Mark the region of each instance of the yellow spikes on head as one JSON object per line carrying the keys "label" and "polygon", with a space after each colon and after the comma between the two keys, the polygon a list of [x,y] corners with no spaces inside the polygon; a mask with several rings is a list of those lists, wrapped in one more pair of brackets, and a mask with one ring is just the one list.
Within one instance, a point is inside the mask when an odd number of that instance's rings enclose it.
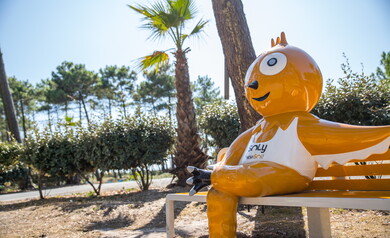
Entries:
{"label": "yellow spikes on head", "polygon": [[275,43],[274,39],[271,39],[271,47],[273,47],[279,44],[279,45],[286,46],[288,44],[286,38],[285,34],[286,33],[282,32],[281,33],[280,39],[278,36]]}

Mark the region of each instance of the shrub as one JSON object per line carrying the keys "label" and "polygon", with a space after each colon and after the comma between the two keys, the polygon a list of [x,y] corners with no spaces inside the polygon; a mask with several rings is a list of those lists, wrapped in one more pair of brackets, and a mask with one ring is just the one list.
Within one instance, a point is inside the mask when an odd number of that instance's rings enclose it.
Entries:
{"label": "shrub", "polygon": [[174,142],[174,133],[170,125],[168,118],[159,118],[152,116],[148,116],[138,112],[137,115],[124,122],[129,129],[127,135],[128,140],[130,144],[128,148],[127,158],[122,159],[122,168],[130,168],[141,190],[147,190],[152,182],[152,174],[149,167],[154,164],[164,163],[168,153]]}
{"label": "shrub", "polygon": [[78,157],[83,158],[95,168],[100,171],[99,186],[95,191],[99,195],[102,179],[106,170],[113,169],[131,169],[134,177],[142,190],[147,190],[151,184],[152,178],[150,167],[153,164],[159,163],[166,157],[167,153],[173,144],[173,131],[168,122],[167,118],[159,118],[143,114],[139,112],[135,116],[119,121],[106,121],[100,126],[96,126],[88,130],[84,130],[80,139]]}
{"label": "shrub", "polygon": [[347,58],[343,55],[346,59],[346,63],[342,64],[342,69],[344,73],[343,77],[338,79],[336,86],[332,79],[327,80],[324,92],[317,106],[313,109],[312,113],[323,119],[339,122],[358,125],[386,125],[390,124],[390,108],[389,104],[390,100],[390,78],[385,78],[379,79],[372,75],[368,76],[363,73],[353,73]]}
{"label": "shrub", "polygon": [[[159,118],[143,114],[139,112],[135,116],[122,120],[115,121],[111,120],[103,122],[101,125],[96,124],[92,124],[87,128],[78,127],[68,128],[62,133],[59,129],[53,133],[46,131],[40,132],[36,131],[34,135],[32,135],[26,139],[21,156],[23,162],[31,166],[37,174],[38,180],[38,186],[41,198],[43,198],[42,190],[43,184],[43,179],[52,178],[59,180],[63,180],[77,174],[84,178],[92,187],[97,196],[100,194],[104,173],[112,169],[131,169],[139,185],[142,190],[147,190],[151,184],[152,178],[150,167],[152,164],[161,163],[165,158],[174,141],[173,131],[168,122],[167,118]],[[97,176],[99,183],[97,187],[91,182],[88,175],[92,172],[97,172],[99,176]]]}
{"label": "shrub", "polygon": [[35,131],[35,135],[30,135],[25,141],[22,157],[23,161],[34,169],[38,176],[38,186],[41,198],[43,198],[42,190],[43,186],[43,179],[48,177],[57,180],[64,180],[68,177],[73,176],[80,170],[75,160],[75,155],[77,147],[75,133],[72,129],[67,129],[64,133],[58,130],[53,133]]}
{"label": "shrub", "polygon": [[4,173],[5,172],[13,169],[19,162],[19,158],[22,150],[22,146],[20,143],[14,142],[0,142],[0,173]]}
{"label": "shrub", "polygon": [[29,172],[27,168],[21,163],[20,158],[23,148],[21,144],[14,141],[10,142],[0,142],[0,185],[5,184],[3,183],[10,182],[13,186],[17,185],[21,190],[31,187],[31,184],[29,178]]}
{"label": "shrub", "polygon": [[239,134],[240,124],[238,112],[236,105],[224,101],[216,103],[210,104],[205,106],[200,118],[199,123],[200,127],[206,134],[212,136],[212,144],[218,148],[228,147],[236,138]]}

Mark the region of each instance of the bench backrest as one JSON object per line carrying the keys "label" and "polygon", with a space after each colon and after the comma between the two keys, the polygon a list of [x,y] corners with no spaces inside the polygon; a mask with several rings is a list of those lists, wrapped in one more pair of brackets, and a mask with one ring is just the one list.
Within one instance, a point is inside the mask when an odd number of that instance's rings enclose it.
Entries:
{"label": "bench backrest", "polygon": [[326,170],[322,168],[318,168],[317,172],[313,181],[307,190],[357,190],[355,191],[364,190],[364,191],[371,190],[390,190],[390,148],[385,154],[373,155],[364,160],[354,160],[344,165],[332,164],[332,166]]}
{"label": "bench backrest", "polygon": [[[378,155],[373,155],[364,160],[354,160],[344,165],[340,165],[335,163],[331,165],[331,167],[326,170],[320,167],[318,169],[314,179],[310,184],[308,190],[338,190],[361,191],[390,190],[390,148],[386,153]],[[222,148],[218,154],[217,159],[218,162],[222,160],[228,148]]]}

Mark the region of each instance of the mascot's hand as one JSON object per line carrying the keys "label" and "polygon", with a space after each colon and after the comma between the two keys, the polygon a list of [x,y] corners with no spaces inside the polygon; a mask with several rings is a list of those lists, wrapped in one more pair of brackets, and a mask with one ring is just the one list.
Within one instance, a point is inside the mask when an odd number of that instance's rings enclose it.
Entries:
{"label": "mascot's hand", "polygon": [[203,188],[211,184],[210,178],[211,174],[212,171],[200,169],[192,166],[188,166],[187,168],[188,172],[192,173],[193,175],[193,177],[188,178],[186,182],[190,185],[194,185],[191,190],[190,189],[189,195],[192,196],[198,192]]}

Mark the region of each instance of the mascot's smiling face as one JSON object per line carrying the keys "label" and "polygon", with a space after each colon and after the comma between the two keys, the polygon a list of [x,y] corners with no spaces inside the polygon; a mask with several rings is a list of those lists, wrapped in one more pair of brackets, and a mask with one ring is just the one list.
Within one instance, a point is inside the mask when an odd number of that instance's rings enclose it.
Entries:
{"label": "mascot's smiling face", "polygon": [[272,39],[272,48],[258,57],[248,69],[245,80],[246,88],[246,97],[255,110],[265,117],[288,112],[301,111],[309,112],[317,103],[321,94],[322,88],[322,76],[318,66],[312,58],[304,51],[296,47],[288,45],[284,33],[282,33],[281,38],[277,37],[276,45]]}

